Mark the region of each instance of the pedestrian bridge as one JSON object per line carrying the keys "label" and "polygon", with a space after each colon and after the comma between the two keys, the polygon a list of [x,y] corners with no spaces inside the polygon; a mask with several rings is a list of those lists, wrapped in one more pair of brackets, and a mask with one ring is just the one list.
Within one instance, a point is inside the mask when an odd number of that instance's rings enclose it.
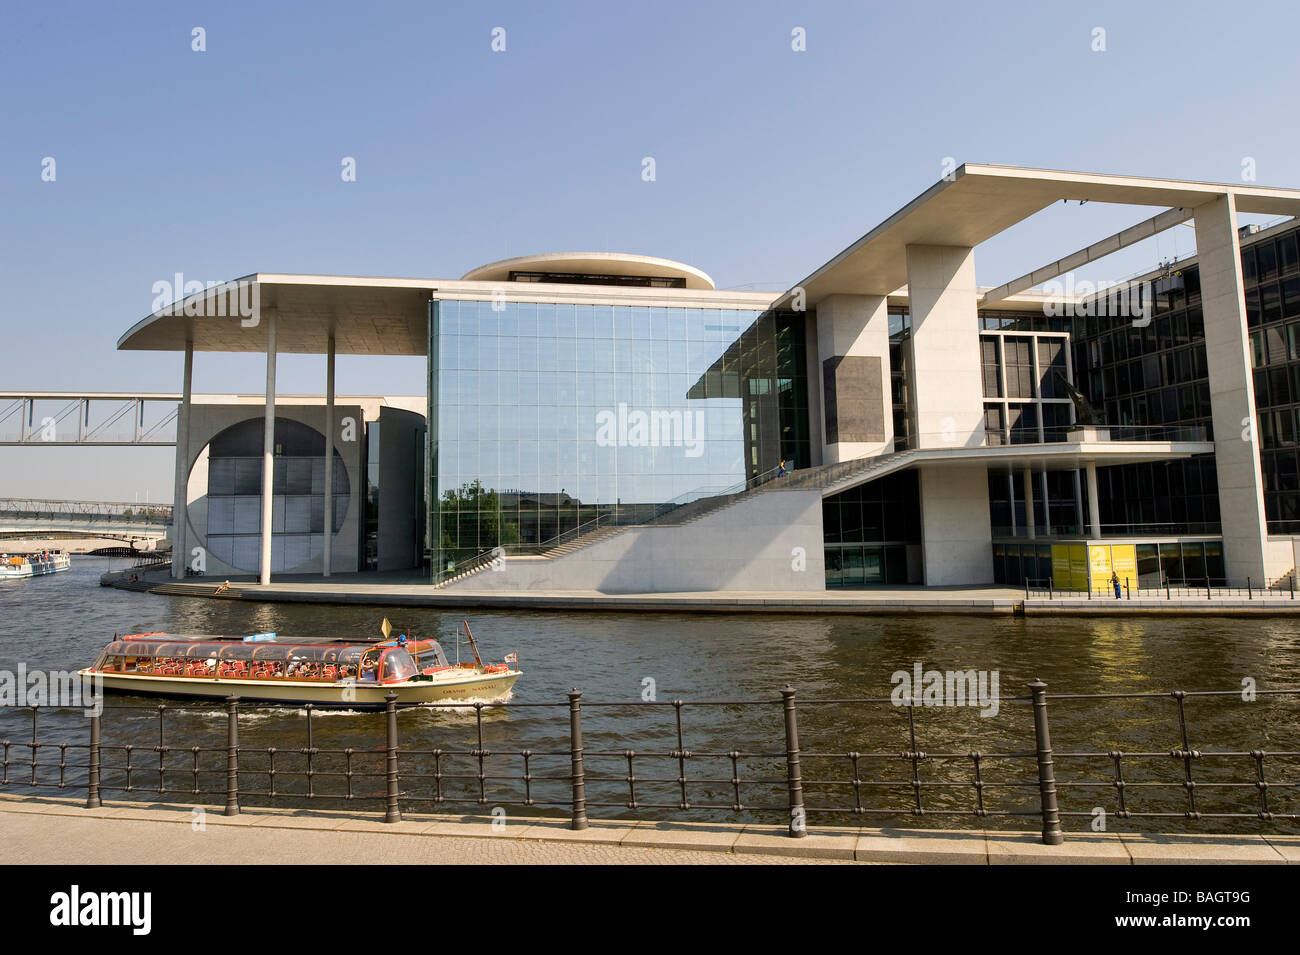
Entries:
{"label": "pedestrian bridge", "polygon": [[131,544],[154,542],[167,537],[172,515],[172,505],[113,502],[96,502],[18,498],[0,498],[0,539],[73,539],[77,538],[124,542]]}

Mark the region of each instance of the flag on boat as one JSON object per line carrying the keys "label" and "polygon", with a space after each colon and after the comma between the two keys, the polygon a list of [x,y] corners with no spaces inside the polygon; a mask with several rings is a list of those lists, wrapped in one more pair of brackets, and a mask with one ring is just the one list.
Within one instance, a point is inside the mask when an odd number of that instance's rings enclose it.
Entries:
{"label": "flag on boat", "polygon": [[504,659],[506,663],[518,663],[518,656],[517,651],[511,653],[506,655]]}

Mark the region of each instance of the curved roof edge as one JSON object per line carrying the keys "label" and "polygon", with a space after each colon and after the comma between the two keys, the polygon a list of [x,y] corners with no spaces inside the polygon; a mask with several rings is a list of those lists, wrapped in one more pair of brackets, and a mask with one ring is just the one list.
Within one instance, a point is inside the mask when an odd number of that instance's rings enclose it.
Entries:
{"label": "curved roof edge", "polygon": [[511,271],[537,271],[682,278],[688,289],[715,289],[714,282],[708,274],[687,264],[663,258],[623,253],[576,252],[572,253],[547,253],[510,258],[486,264],[462,275],[462,281],[508,281]]}

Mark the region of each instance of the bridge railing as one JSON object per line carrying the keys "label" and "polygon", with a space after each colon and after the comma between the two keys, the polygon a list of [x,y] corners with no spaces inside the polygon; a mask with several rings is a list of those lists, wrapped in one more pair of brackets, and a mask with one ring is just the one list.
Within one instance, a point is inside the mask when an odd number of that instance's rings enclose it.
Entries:
{"label": "bridge railing", "polygon": [[25,498],[0,498],[0,521],[53,522],[66,521],[80,524],[99,523],[161,525],[170,524],[174,505],[143,503],[48,500]]}

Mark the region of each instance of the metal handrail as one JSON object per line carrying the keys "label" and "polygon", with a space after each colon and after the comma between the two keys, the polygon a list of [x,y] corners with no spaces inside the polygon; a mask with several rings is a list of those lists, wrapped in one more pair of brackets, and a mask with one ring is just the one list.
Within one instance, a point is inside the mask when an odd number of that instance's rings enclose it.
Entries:
{"label": "metal handrail", "polygon": [[[1144,585],[1140,577],[1136,580],[1127,576],[1120,581],[1121,593],[1124,599],[1160,597],[1166,599],[1191,597],[1208,599],[1245,596],[1248,600],[1273,598],[1295,600],[1297,574],[1293,571],[1277,577],[1234,581],[1228,578],[1171,579],[1162,577],[1157,583]],[[1053,578],[1026,578],[1023,583],[1026,599],[1046,597],[1050,599],[1076,599],[1081,596],[1091,599],[1096,594],[1113,596],[1114,586],[1108,578],[1095,580],[1090,591],[1056,587]]]}
{"label": "metal handrail", "polygon": [[[221,802],[230,816],[250,801],[301,805],[322,800],[383,806],[386,822],[400,821],[402,807],[515,806],[567,813],[572,828],[586,828],[592,807],[674,817],[700,812],[784,817],[792,837],[805,835],[807,816],[968,818],[981,825],[991,818],[1038,818],[1045,844],[1063,841],[1062,819],[1087,818],[1093,828],[1099,812],[1124,819],[1249,820],[1270,825],[1300,822],[1295,803],[1296,782],[1276,774],[1294,772],[1299,752],[1236,747],[1223,751],[1193,738],[1188,710],[1193,701],[1256,705],[1257,699],[1295,705],[1300,688],[1048,695],[1046,683],[1035,680],[1026,695],[1002,697],[998,703],[1032,710],[1032,735],[1025,735],[1023,710],[1002,723],[979,721],[987,732],[970,738],[975,748],[926,750],[920,723],[938,717],[930,704],[908,697],[799,700],[790,685],[769,699],[589,702],[573,689],[564,701],[445,704],[439,709],[473,715],[472,725],[458,724],[468,743],[424,748],[399,744],[400,714],[426,706],[398,706],[395,692],[387,696],[383,734],[354,746],[320,746],[315,736],[317,706],[302,707],[300,742],[283,734],[284,720],[259,720],[244,727],[276,736],[254,743],[240,736],[241,714],[295,711],[227,697],[224,707],[113,703],[90,715],[89,739],[42,739],[44,706],[13,707],[0,715],[31,714],[18,739],[0,739],[0,788],[85,790],[87,807],[100,807],[105,793],[167,797],[178,802]],[[1119,701],[1134,707],[1173,702],[1170,747],[1072,748],[1050,732],[1049,708],[1085,704],[1099,710]],[[836,734],[842,707],[889,707],[904,718],[902,749],[878,745],[871,751],[822,750],[806,744],[820,733]],[[756,715],[755,727],[771,727],[779,708],[783,730],[761,732],[747,748],[691,748],[687,713]],[[584,722],[615,710],[640,714],[648,721],[634,735],[656,728],[669,742],[666,749],[632,750],[607,732],[584,738]],[[568,727],[544,729],[544,739],[569,738],[535,750],[501,735],[544,720],[548,711]],[[494,722],[490,738],[485,716],[514,710],[530,718]],[[799,743],[800,714],[817,727]],[[195,729],[193,716],[214,713],[222,718]],[[175,721],[183,721],[187,733],[177,739]],[[1108,791],[1113,803],[1097,806]]]}

